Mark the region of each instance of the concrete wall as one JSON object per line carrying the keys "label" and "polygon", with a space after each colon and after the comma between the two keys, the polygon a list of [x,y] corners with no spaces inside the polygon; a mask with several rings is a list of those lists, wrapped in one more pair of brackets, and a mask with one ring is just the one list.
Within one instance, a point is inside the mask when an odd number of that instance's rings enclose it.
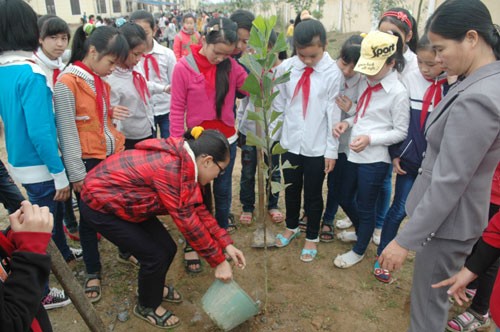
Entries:
{"label": "concrete wall", "polygon": [[[354,31],[360,31],[367,32],[372,30],[371,0],[326,0],[323,9],[323,17],[321,20],[327,30],[331,31],[334,30],[345,32]],[[290,18],[295,18],[296,14],[294,9],[289,3],[279,2],[273,4],[272,8],[266,13],[262,12],[257,4],[254,11],[258,14],[267,15],[279,13],[283,22],[288,22]],[[494,23],[500,24],[500,0],[482,0],[491,12]],[[410,12],[415,13],[415,18],[418,11],[419,0],[406,0],[404,7],[410,10]],[[428,0],[424,0],[419,27],[423,31],[428,14],[427,8]],[[445,0],[435,0],[435,8],[437,8]],[[343,14],[339,15],[340,9],[343,9]],[[313,3],[312,10],[317,9]]]}
{"label": "concrete wall", "polygon": [[[354,31],[362,31],[367,32],[372,29],[372,21],[370,9],[371,0],[326,0],[323,10],[324,17],[321,21],[329,31],[333,30],[337,30],[345,32]],[[91,14],[97,15],[96,10],[96,0],[79,0],[80,3],[81,15],[72,15],[70,3],[70,0],[54,0],[56,10],[56,14],[68,22],[74,24],[79,23],[80,18],[85,11],[87,16]],[[269,9],[264,13],[257,2],[253,10],[256,14],[261,14],[265,16],[278,14],[282,20],[284,25],[292,18],[295,18],[296,14],[292,6],[284,1],[274,1]],[[112,0],[105,0],[107,9],[106,13],[98,14],[104,17],[116,17],[129,14],[127,11],[126,0],[121,0],[121,13],[116,13],[112,12]],[[500,24],[500,0],[483,0],[490,11],[495,23]],[[46,0],[28,0],[28,2],[38,14],[43,15],[47,13],[46,6]],[[406,6],[412,13],[417,13],[419,0],[405,0]],[[423,30],[427,16],[427,6],[428,0],[424,0],[423,12],[419,27]],[[198,0],[185,0],[185,5],[190,7],[196,10]],[[154,12],[159,11],[158,6],[145,6],[147,10]],[[132,2],[133,7],[132,11],[137,9],[138,3]],[[445,0],[435,0],[436,7]],[[342,7],[344,13],[339,16],[339,12]],[[312,9],[316,9],[313,4]]]}

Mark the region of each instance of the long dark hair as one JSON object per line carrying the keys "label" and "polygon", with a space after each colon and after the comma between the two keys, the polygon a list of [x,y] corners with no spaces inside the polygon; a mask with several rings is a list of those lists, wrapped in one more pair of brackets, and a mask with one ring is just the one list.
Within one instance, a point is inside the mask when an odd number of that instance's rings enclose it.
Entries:
{"label": "long dark hair", "polygon": [[[382,22],[388,22],[393,24],[398,27],[398,29],[404,32],[406,37],[412,31],[412,38],[406,43],[410,49],[416,53],[417,43],[419,39],[418,33],[418,29],[416,21],[409,11],[403,8],[398,7],[394,7],[386,11],[383,15],[379,22],[379,28]],[[387,15],[389,13],[402,13],[410,22],[411,26],[403,19],[399,19],[397,16]]]}
{"label": "long dark hair", "polygon": [[[219,18],[217,19],[213,19],[208,23],[205,38],[207,44],[212,44],[223,43],[227,45],[232,45],[236,43],[238,39],[237,32],[237,24],[226,18]],[[225,98],[229,90],[229,74],[232,69],[230,59],[226,59],[218,64],[217,63],[216,78],[216,114],[218,119],[220,119]]]}
{"label": "long dark hair", "polygon": [[439,35],[446,39],[454,40],[459,42],[463,41],[468,31],[472,30],[476,31],[493,50],[497,60],[500,60],[500,26],[493,24],[490,13],[485,5],[481,1],[473,0],[455,0],[444,2],[433,14],[428,21],[426,27],[426,32],[431,32]]}
{"label": "long dark hair", "polygon": [[112,55],[116,56],[118,60],[122,62],[126,60],[128,56],[129,48],[127,41],[124,36],[120,33],[118,29],[112,27],[104,26],[97,28],[87,37],[81,25],[76,31],[73,40],[71,57],[69,63],[72,63],[83,60],[89,51],[90,46],[94,46],[99,54],[99,59],[107,55]]}

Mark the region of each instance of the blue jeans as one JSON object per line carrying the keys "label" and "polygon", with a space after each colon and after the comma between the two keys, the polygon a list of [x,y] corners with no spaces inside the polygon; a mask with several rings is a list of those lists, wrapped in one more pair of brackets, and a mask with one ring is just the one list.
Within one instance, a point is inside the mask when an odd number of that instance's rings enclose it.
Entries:
{"label": "blue jeans", "polygon": [[[330,197],[330,186],[329,188],[327,201],[331,199],[337,201],[342,208],[344,212],[352,222],[357,232],[359,223],[358,208],[356,199],[358,171],[358,164],[347,161],[347,155],[341,152],[338,157],[334,170],[333,176],[335,179],[333,185],[333,197]],[[323,218],[325,225],[333,224],[333,220],[335,215],[328,207]],[[329,223],[327,217],[332,219]]]}
{"label": "blue jeans", "polygon": [[228,221],[231,208],[232,194],[232,174],[234,166],[236,156],[237,148],[237,143],[235,142],[230,145],[230,161],[223,175],[216,178],[213,183],[213,191],[215,203],[215,217],[220,227],[227,229],[228,227]]}
{"label": "blue jeans", "polygon": [[154,127],[153,137],[157,137],[158,127],[159,129],[161,138],[166,138],[170,137],[170,128],[169,113],[165,113],[167,114],[157,115],[159,116],[154,116],[155,128]]}
{"label": "blue jeans", "polygon": [[375,162],[377,163],[363,164],[358,164],[357,195],[357,199],[359,222],[357,229],[357,241],[354,246],[353,251],[360,256],[364,254],[371,239],[375,227],[376,215],[377,199],[386,177],[389,164],[382,162]]}
{"label": "blue jeans", "polygon": [[397,175],[395,187],[395,195],[391,206],[387,214],[382,230],[380,245],[378,246],[377,255],[379,256],[387,245],[396,237],[400,224],[406,215],[405,208],[406,200],[416,178],[416,176],[407,174],[405,175]]}
{"label": "blue jeans", "polygon": [[57,246],[63,257],[66,260],[73,256],[67,243],[63,228],[63,222],[64,206],[63,202],[54,201],[54,197],[56,192],[54,181],[54,180],[31,184],[22,184],[26,191],[29,199],[32,204],[36,204],[40,206],[47,206],[53,215],[54,223],[52,234],[52,238]]}
{"label": "blue jeans", "polygon": [[375,227],[378,229],[382,229],[390,206],[392,190],[392,171],[393,169],[392,164],[389,164],[389,168],[385,177],[383,185],[381,189],[377,200],[376,225]]}
{"label": "blue jeans", "polygon": [[[255,177],[257,166],[257,151],[255,146],[242,145],[241,148],[241,161],[242,167],[240,185],[240,200],[243,212],[253,212],[255,205]],[[272,194],[268,200],[268,210],[278,208],[278,204],[279,194]],[[272,173],[272,181],[279,182],[281,181],[281,176],[279,170]],[[273,155],[272,158],[273,164],[273,168],[279,164],[279,155]]]}
{"label": "blue jeans", "polygon": [[0,201],[4,206],[8,210],[9,214],[14,213],[19,207],[24,198],[19,189],[15,183],[10,176],[7,170],[2,161],[0,161]]}

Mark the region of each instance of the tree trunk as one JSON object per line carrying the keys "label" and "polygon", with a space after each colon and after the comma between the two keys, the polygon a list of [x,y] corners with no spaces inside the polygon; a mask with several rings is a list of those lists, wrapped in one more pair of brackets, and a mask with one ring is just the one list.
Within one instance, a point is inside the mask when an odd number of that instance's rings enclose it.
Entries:
{"label": "tree trunk", "polygon": [[66,293],[71,299],[73,304],[78,311],[88,327],[93,332],[104,332],[105,328],[104,324],[96,312],[93,306],[85,295],[82,288],[74,276],[72,270],[70,269],[60,253],[57,247],[51,239],[47,251],[50,254],[52,263],[52,271]]}

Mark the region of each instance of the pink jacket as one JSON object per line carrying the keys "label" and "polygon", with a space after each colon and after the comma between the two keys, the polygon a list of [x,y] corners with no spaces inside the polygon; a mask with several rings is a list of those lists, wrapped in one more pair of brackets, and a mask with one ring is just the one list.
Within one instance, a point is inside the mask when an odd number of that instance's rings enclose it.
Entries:
{"label": "pink jacket", "polygon": [[181,58],[188,55],[190,52],[190,45],[194,44],[198,44],[200,40],[200,34],[196,30],[193,34],[189,34],[181,30],[176,36],[174,40],[173,50],[177,61]]}
{"label": "pink jacket", "polygon": [[[181,137],[185,131],[184,118],[186,117],[187,128],[191,128],[198,125],[207,120],[212,120],[217,119],[215,105],[215,90],[208,95],[206,89],[204,76],[193,69],[184,56],[175,66],[172,77],[172,83],[170,117],[170,134],[174,137]],[[235,118],[234,107],[236,91],[241,88],[247,76],[245,69],[232,58],[230,58],[232,70],[229,75],[229,89],[222,108],[221,120],[228,126],[235,127]]]}

